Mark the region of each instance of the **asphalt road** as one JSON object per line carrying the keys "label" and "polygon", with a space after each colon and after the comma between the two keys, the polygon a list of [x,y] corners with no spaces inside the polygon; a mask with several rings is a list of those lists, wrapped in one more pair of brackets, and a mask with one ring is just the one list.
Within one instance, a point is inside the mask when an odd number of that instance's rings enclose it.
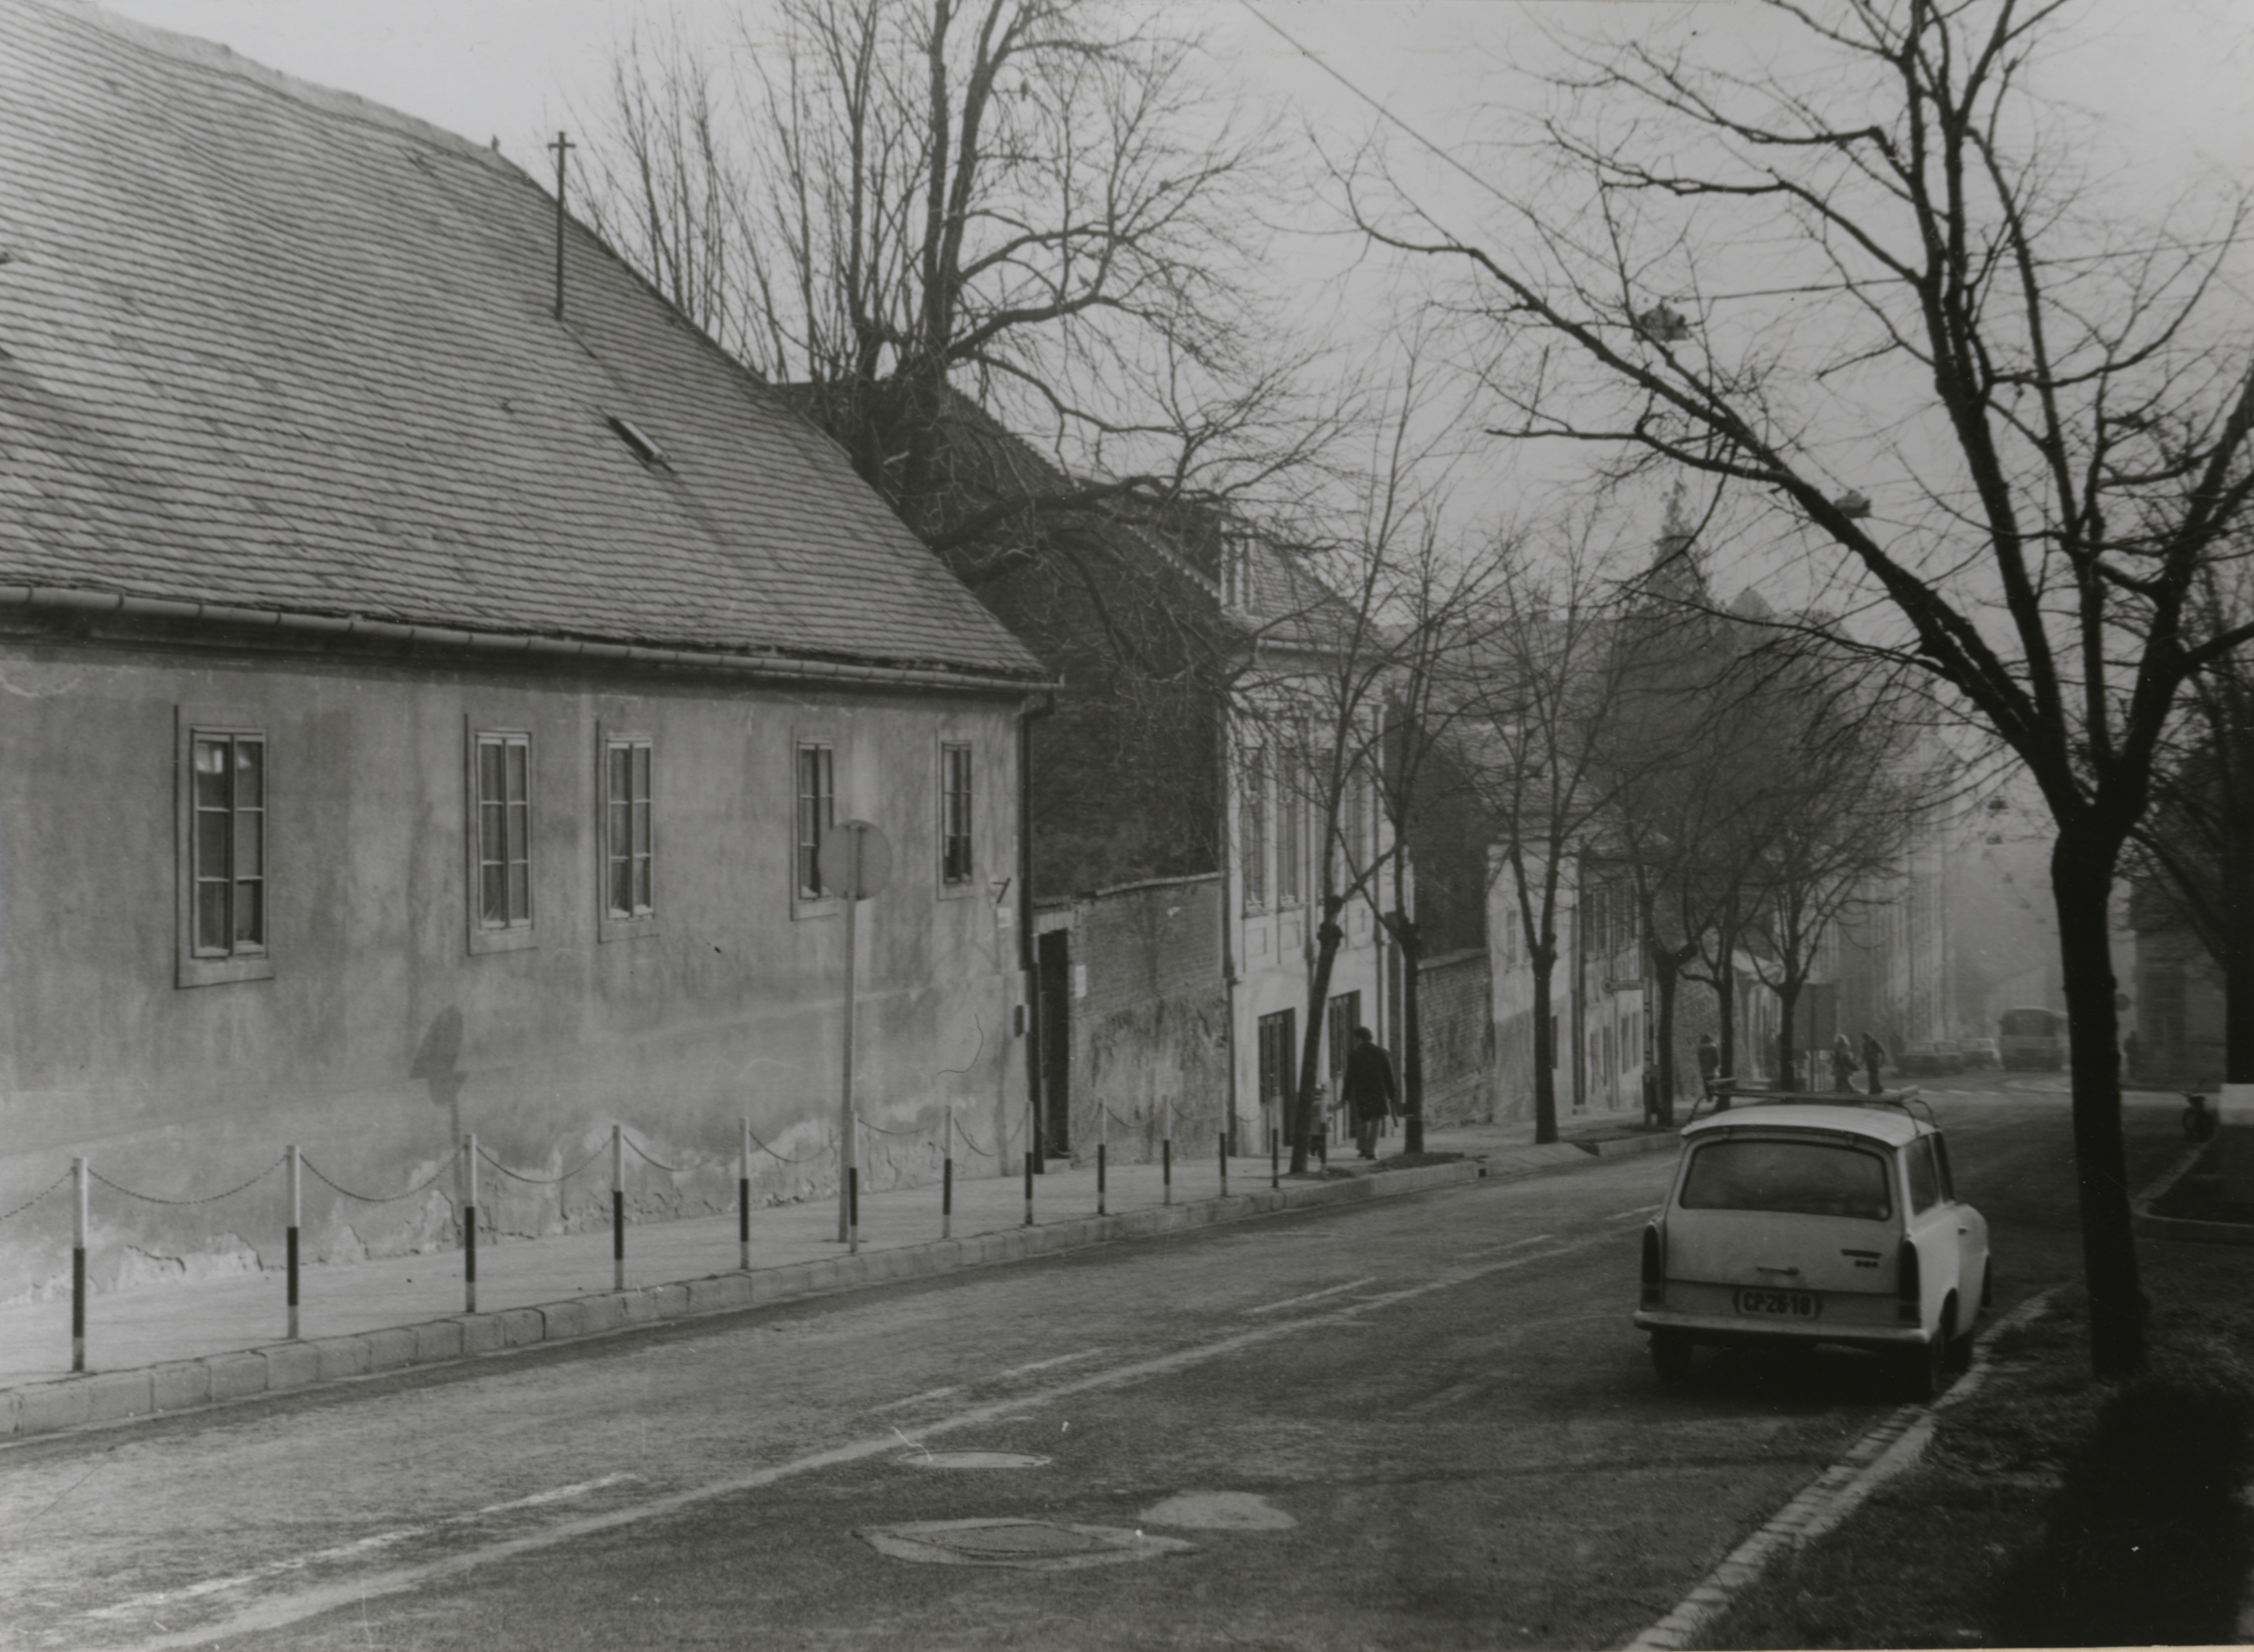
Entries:
{"label": "asphalt road", "polygon": [[[0,1648],[543,1648],[638,1647],[1606,1647],[1648,1626],[1891,1404],[1883,1372],[1857,1355],[1712,1356],[1688,1388],[1662,1390],[1630,1323],[1641,1217],[1660,1198],[1671,1158],[1662,1155],[1122,1246],[19,1445],[0,1452]],[[2077,1271],[2064,1096],[2046,1078],[1943,1080],[1940,1103],[1961,1188],[1994,1224],[1999,1308]],[[2132,1139],[2139,1181],[2177,1151],[2173,1113],[2150,1109]],[[1029,1466],[947,1466],[951,1452],[1020,1455]]]}

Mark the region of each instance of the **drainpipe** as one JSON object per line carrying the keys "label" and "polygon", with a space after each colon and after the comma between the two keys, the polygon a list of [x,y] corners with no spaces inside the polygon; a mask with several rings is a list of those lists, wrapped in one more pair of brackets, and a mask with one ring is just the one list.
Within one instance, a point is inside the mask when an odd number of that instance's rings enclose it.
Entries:
{"label": "drainpipe", "polygon": [[1029,698],[1020,708],[1018,733],[1018,868],[1020,921],[1018,928],[1020,990],[1028,1014],[1025,1053],[1029,1114],[1027,1149],[1035,1166],[1044,1170],[1043,1113],[1045,1097],[1042,1094],[1040,1004],[1036,985],[1035,906],[1032,877],[1032,721],[1053,713],[1057,702],[1053,691],[1036,703]]}
{"label": "drainpipe", "polygon": [[1235,1144],[1237,1114],[1240,1043],[1236,1036],[1237,984],[1234,944],[1235,906],[1232,899],[1231,854],[1232,842],[1230,805],[1232,793],[1228,715],[1224,705],[1216,710],[1217,771],[1222,783],[1216,814],[1217,861],[1221,870],[1219,929],[1228,1052],[1225,1066],[1226,1129],[1232,1148]]}

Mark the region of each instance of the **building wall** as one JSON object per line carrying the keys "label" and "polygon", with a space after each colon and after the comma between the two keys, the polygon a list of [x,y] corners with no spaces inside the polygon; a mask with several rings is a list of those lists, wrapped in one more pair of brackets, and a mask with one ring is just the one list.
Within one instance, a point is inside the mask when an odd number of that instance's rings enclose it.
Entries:
{"label": "building wall", "polygon": [[1221,974],[1221,878],[1208,876],[1132,886],[1067,902],[1044,903],[1039,923],[1044,934],[1068,930],[1074,976],[1068,1008],[1071,1048],[1068,1147],[1075,1161],[1091,1162],[1099,1141],[1118,1162],[1155,1162],[1169,1132],[1182,1151],[1207,1152],[1228,1121],[1228,1004]]}
{"label": "building wall", "polygon": [[[0,802],[0,1208],[35,1194],[80,1152],[120,1185],[165,1198],[197,1197],[252,1175],[294,1142],[318,1171],[355,1192],[390,1194],[431,1176],[469,1130],[500,1163],[528,1177],[556,1177],[603,1147],[613,1120],[676,1175],[629,1158],[634,1215],[692,1214],[732,1203],[739,1116],[793,1166],[755,1154],[756,1196],[775,1201],[835,1187],[844,955],[840,907],[794,898],[794,741],[834,740],[838,814],[876,821],[895,846],[892,886],[861,906],[858,1088],[864,1116],[891,1129],[934,1130],[949,1106],[984,1135],[1023,1114],[1023,1065],[1010,1032],[1017,948],[993,890],[1016,871],[1014,701],[400,664],[364,659],[17,641],[0,645],[10,700],[0,742],[11,781]],[[180,986],[178,758],[186,719],[259,727],[268,740],[270,978]],[[519,950],[471,950],[466,746],[475,727],[531,733],[533,944]],[[96,1282],[254,1265],[281,1242],[279,1178],[247,1195],[188,1211],[97,1197],[91,1247]],[[598,920],[598,743],[606,729],[654,739],[656,920],[610,939]],[[306,1252],[328,1261],[441,1246],[457,1241],[452,1176],[403,1203],[353,1203],[306,1177]],[[486,1175],[486,1202],[502,1233],[541,1233],[602,1221],[608,1184],[600,1164],[558,1189]],[[943,890],[935,830],[941,739],[966,740],[975,753],[974,878]],[[60,1199],[0,1228],[0,1298],[68,1279],[68,1235]],[[865,1157],[876,1183],[917,1166],[881,1144]]]}
{"label": "building wall", "polygon": [[1488,1121],[1494,1111],[1494,1047],[1490,956],[1483,948],[1423,959],[1418,968],[1419,1015],[1423,1068],[1423,1112],[1427,1124],[1438,1125]]}

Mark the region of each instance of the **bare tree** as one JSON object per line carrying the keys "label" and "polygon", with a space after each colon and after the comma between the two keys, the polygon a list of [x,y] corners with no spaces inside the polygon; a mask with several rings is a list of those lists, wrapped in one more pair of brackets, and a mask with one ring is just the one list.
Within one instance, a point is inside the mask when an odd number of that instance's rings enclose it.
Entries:
{"label": "bare tree", "polygon": [[[1298,395],[1298,370],[1312,352],[1280,347],[1263,323],[1263,208],[1282,191],[1268,144],[1204,63],[1202,45],[1175,14],[1074,0],[776,0],[742,13],[724,73],[676,28],[625,45],[589,140],[590,215],[621,253],[713,336],[769,379],[802,387],[805,407],[914,529],[973,582],[1026,555],[1027,518],[1106,500],[1144,507],[1249,495],[1308,457],[1335,428]],[[1043,449],[1073,486],[1023,492],[998,482],[950,418],[956,397],[968,397]]]}
{"label": "bare tree", "polygon": [[2146,1343],[2122,1132],[2107,896],[2123,845],[2147,808],[2161,736],[2183,685],[2254,634],[2254,622],[2202,632],[2188,612],[2197,580],[2254,494],[2254,382],[2230,277],[2244,247],[2244,196],[2233,186],[2168,206],[2158,228],[2094,214],[2076,133],[2027,88],[2065,8],[2011,0],[1846,0],[1820,10],[1777,0],[1756,66],[1712,62],[1695,39],[1638,16],[1634,36],[1577,50],[1541,132],[1564,190],[1551,200],[1516,201],[1510,241],[1480,245],[1374,198],[1368,172],[1346,178],[1360,222],[1383,244],[1448,262],[1472,287],[1463,306],[1488,327],[1486,375],[1499,437],[1590,443],[1622,472],[1649,464],[1709,477],[1742,519],[1802,547],[1858,613],[1861,645],[1922,675],[2020,757],[2057,828],[2051,869],[2071,1028],[2076,1149],[2095,1370],[2111,1376],[2142,1368]]}

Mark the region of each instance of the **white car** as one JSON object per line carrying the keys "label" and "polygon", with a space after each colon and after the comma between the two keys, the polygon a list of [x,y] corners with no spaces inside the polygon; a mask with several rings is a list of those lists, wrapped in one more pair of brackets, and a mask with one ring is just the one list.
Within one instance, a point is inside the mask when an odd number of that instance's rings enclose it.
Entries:
{"label": "white car", "polygon": [[1695,1121],[1682,1131],[1684,1147],[1666,1203],[1643,1233],[1641,1299],[1634,1324],[1650,1333],[1654,1363],[1662,1381],[1678,1382],[1689,1374],[1698,1343],[1838,1343],[1874,1350],[1895,1360],[1911,1396],[1927,1400],[1945,1385],[1948,1366],[1968,1356],[1975,1323],[1992,1297],[1987,1222],[1955,1194],[1943,1138],[1911,1089],[1854,1105],[1791,1097],[1739,1105]]}

